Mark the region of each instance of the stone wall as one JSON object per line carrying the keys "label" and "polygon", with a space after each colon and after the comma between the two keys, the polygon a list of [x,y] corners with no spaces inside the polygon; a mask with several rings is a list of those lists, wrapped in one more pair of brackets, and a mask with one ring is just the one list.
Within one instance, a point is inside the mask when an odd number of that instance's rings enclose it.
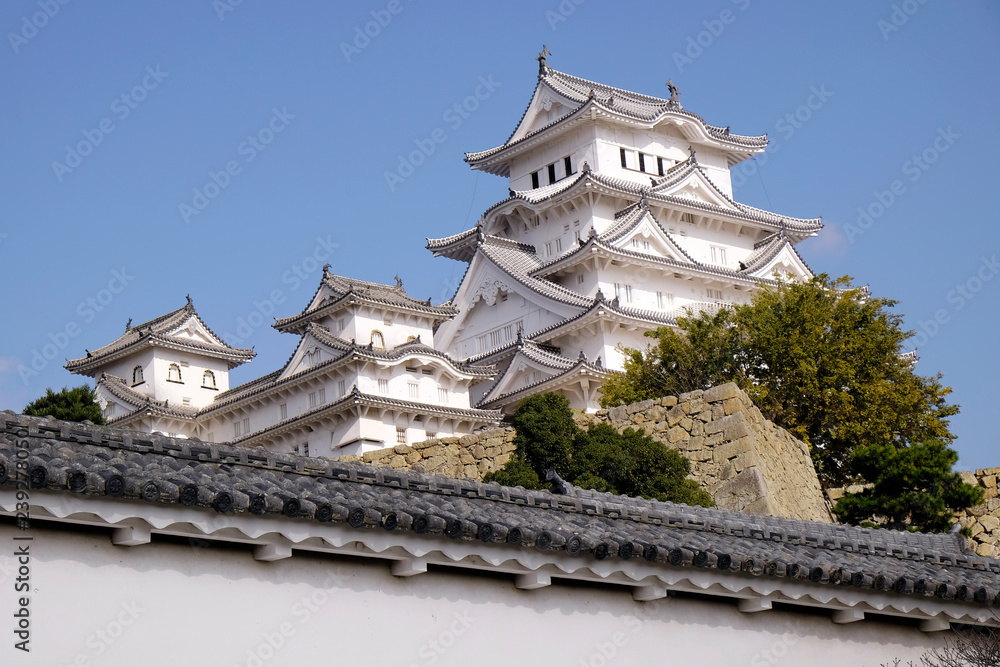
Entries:
{"label": "stone wall", "polygon": [[499,469],[508,461],[515,448],[513,443],[515,432],[512,428],[498,428],[460,437],[446,437],[408,445],[398,445],[394,447],[364,453],[360,456],[344,456],[339,460],[350,461],[361,461],[371,464],[457,478],[467,478],[479,480],[489,472]]}
{"label": "stone wall", "polygon": [[692,478],[711,494],[720,508],[824,522],[833,521],[806,445],[764,418],[748,396],[731,382],[705,391],[698,390],[678,396],[645,401],[577,417],[577,422],[583,427],[595,421],[609,423],[620,431],[630,427],[643,430],[654,438],[684,454],[692,463]]}
{"label": "stone wall", "polygon": [[984,503],[956,513],[956,519],[962,526],[970,529],[972,536],[968,541],[970,549],[983,556],[1000,557],[1000,498],[998,498],[998,478],[1000,478],[1000,467],[981,469],[974,472],[961,472],[963,481],[982,487],[984,491]]}
{"label": "stone wall", "polygon": [[[692,478],[711,494],[719,507],[746,512],[828,522],[832,520],[807,448],[802,442],[764,418],[749,398],[733,383],[713,388],[577,416],[576,421],[583,428],[594,422],[608,422],[620,431],[630,427],[644,430],[655,439],[680,452],[692,462]],[[401,445],[341,459],[462,478],[481,479],[487,473],[503,466],[514,451],[514,429],[502,428],[462,437],[450,437],[409,445]]]}

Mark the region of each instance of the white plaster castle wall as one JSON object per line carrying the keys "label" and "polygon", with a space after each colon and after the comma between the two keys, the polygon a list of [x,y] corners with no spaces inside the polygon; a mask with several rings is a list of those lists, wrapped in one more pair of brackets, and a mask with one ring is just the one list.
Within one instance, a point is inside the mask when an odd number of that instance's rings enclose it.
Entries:
{"label": "white plaster castle wall", "polygon": [[[55,666],[211,665],[221,667],[278,667],[322,664],[399,666],[618,665],[637,664],[841,667],[916,662],[926,649],[943,645],[944,633],[924,634],[911,625],[871,620],[837,626],[822,611],[814,614],[775,610],[742,615],[733,601],[678,596],[651,602],[635,602],[625,588],[596,585],[555,585],[532,591],[516,590],[511,576],[480,576],[468,570],[437,570],[407,578],[392,577],[386,561],[303,554],[271,563],[254,561],[249,548],[220,548],[180,538],[169,543],[155,536],[153,543],[129,548],[112,546],[107,531],[60,532],[38,526],[31,529],[31,653],[24,656],[23,664]],[[10,642],[16,599],[13,592],[0,598],[0,613]],[[3,555],[2,585],[10,592],[14,559]],[[11,523],[0,524],[0,539],[8,545],[16,531]]]}

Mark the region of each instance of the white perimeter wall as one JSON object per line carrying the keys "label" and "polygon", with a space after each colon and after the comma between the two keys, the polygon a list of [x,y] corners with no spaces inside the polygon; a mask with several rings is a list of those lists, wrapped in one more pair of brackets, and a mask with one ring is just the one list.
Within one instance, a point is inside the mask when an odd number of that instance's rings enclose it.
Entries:
{"label": "white perimeter wall", "polygon": [[270,563],[255,561],[248,549],[211,547],[186,541],[167,543],[154,536],[153,543],[135,547],[112,546],[107,531],[65,532],[31,526],[32,652],[27,655],[13,649],[14,576],[13,535],[24,535],[5,518],[0,526],[0,624],[4,640],[0,650],[0,665],[209,665],[215,667],[293,665],[513,665],[594,666],[627,664],[874,667],[900,657],[904,664],[944,640],[940,634],[926,634],[906,625],[869,621],[837,626],[823,612],[811,615],[774,611],[741,615],[731,601],[674,598],[640,604],[621,588],[556,584],[533,591],[516,590],[508,576],[480,576],[465,570],[436,570],[409,578],[392,578],[385,561],[304,555]]}

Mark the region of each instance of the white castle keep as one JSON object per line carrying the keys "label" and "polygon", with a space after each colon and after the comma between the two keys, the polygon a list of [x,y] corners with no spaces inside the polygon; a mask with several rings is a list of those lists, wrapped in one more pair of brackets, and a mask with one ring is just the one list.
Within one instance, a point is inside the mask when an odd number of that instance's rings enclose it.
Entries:
{"label": "white castle keep", "polygon": [[711,311],[721,304],[746,302],[755,289],[782,276],[805,280],[814,275],[793,247],[822,228],[821,220],[786,217],[734,201],[729,169],[766,149],[767,137],[736,135],[683,108],[672,82],[669,100],[638,94],[557,72],[548,66],[543,49],[534,93],[516,129],[501,146],[466,156],[471,167],[509,179],[509,197],[487,209],[474,228],[446,238],[427,240],[432,253],[469,264],[452,300],[439,306],[407,296],[399,278],[394,286],[335,276],[327,265],[313,298],[299,314],[275,320],[274,328],[300,338],[294,352],[283,368],[231,389],[228,371],[254,358],[254,350],[230,347],[203,323],[190,300],[178,310],[127,329],[118,339],[65,365],[69,371],[95,378],[98,401],[108,422],[125,428],[323,456],[339,456],[439,437],[460,436],[496,424],[526,396],[550,390],[565,395],[576,410],[597,410],[600,386],[609,373],[624,368],[620,346],[645,348],[644,332],[675,323],[687,310]]}

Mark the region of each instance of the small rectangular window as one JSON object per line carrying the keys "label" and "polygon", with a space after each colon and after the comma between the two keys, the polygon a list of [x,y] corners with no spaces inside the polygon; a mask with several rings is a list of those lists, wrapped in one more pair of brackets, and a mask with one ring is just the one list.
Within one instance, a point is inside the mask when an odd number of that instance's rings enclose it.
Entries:
{"label": "small rectangular window", "polygon": [[415,383],[408,383],[409,398],[414,399],[419,399],[419,385]]}
{"label": "small rectangular window", "polygon": [[622,168],[627,168],[627,161],[626,150],[623,148],[620,149],[620,154],[621,164]]}
{"label": "small rectangular window", "polygon": [[722,290],[708,289],[707,292],[708,297],[712,299],[721,300],[723,297]]}
{"label": "small rectangular window", "polygon": [[562,251],[562,246],[561,239],[557,239],[554,241],[555,245],[555,249],[557,253]]}
{"label": "small rectangular window", "polygon": [[326,403],[325,388],[321,388],[318,392],[318,402],[321,406],[322,405]]}
{"label": "small rectangular window", "polygon": [[631,304],[632,300],[632,289],[631,285],[624,285],[625,297],[625,301]]}
{"label": "small rectangular window", "polygon": [[638,156],[639,171],[645,171],[645,154],[639,151]]}
{"label": "small rectangular window", "polygon": [[656,296],[658,309],[664,309],[664,297],[663,292],[657,291]]}
{"label": "small rectangular window", "polygon": [[536,189],[540,187],[539,178],[539,173],[536,171],[531,174],[531,179],[532,189]]}
{"label": "small rectangular window", "polygon": [[448,388],[438,388],[438,398],[439,402],[444,403],[448,402]]}
{"label": "small rectangular window", "polygon": [[571,157],[569,156],[564,158],[564,162],[565,174],[568,176],[573,173]]}
{"label": "small rectangular window", "polygon": [[234,437],[239,437],[241,434],[241,422],[237,421],[235,421],[233,427],[234,425]]}
{"label": "small rectangular window", "polygon": [[315,408],[317,404],[316,396],[316,392],[310,392],[308,395],[309,408]]}
{"label": "small rectangular window", "polygon": [[575,231],[574,234],[574,240],[578,243],[580,242],[581,238],[580,231]]}
{"label": "small rectangular window", "polygon": [[582,273],[577,275],[577,284],[582,284],[584,281],[584,276]]}
{"label": "small rectangular window", "polygon": [[283,420],[287,419],[287,404],[281,404],[279,407],[280,419]]}
{"label": "small rectangular window", "polygon": [[427,376],[433,375],[433,369],[431,368],[422,368],[420,372],[424,375],[429,375]]}
{"label": "small rectangular window", "polygon": [[249,433],[250,431],[250,422],[249,418],[244,418],[243,421],[243,429],[244,433]]}
{"label": "small rectangular window", "polygon": [[388,379],[378,379],[378,389],[380,393],[387,394],[388,392]]}
{"label": "small rectangular window", "polygon": [[711,258],[713,263],[720,264],[726,264],[726,252],[725,248],[715,246],[711,246]]}
{"label": "small rectangular window", "polygon": [[396,440],[397,444],[406,444],[406,429],[402,427],[396,427]]}
{"label": "small rectangular window", "polygon": [[343,396],[346,392],[345,380],[339,380],[338,383],[338,395]]}
{"label": "small rectangular window", "polygon": [[339,333],[343,333],[345,329],[345,322],[343,318],[339,318],[341,319],[338,319],[338,325]]}
{"label": "small rectangular window", "polygon": [[412,373],[416,373],[418,372],[418,368],[417,367],[413,367],[407,366],[409,367],[405,367],[406,372]]}
{"label": "small rectangular window", "polygon": [[548,180],[549,184],[556,183],[555,163],[548,165],[547,169],[548,175]]}
{"label": "small rectangular window", "polygon": [[664,168],[663,159],[659,157],[657,157],[657,163],[658,175],[660,176],[664,176]]}
{"label": "small rectangular window", "polygon": [[569,223],[565,223],[563,226],[564,232],[565,232],[569,231],[570,227]]}
{"label": "small rectangular window", "polygon": [[546,257],[548,257],[552,255],[552,246],[551,242],[547,242],[545,245],[545,249]]}

